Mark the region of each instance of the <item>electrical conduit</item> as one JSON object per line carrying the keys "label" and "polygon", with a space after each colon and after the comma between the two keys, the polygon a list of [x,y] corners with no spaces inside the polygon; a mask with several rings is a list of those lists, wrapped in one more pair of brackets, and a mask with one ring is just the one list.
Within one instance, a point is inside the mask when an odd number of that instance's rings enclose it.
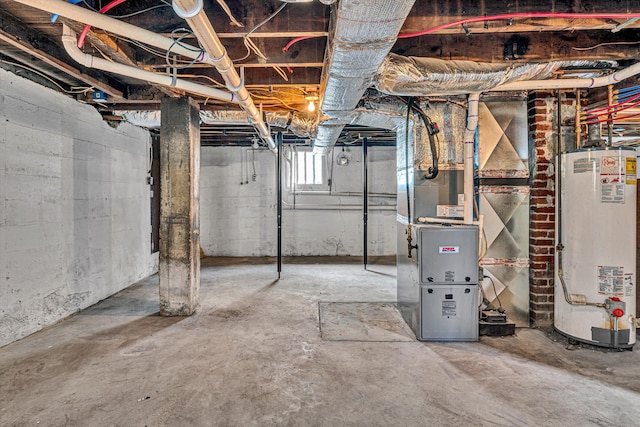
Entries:
{"label": "electrical conduit", "polygon": [[277,152],[276,145],[270,133],[268,125],[264,122],[261,112],[257,109],[246,88],[243,81],[236,71],[231,60],[211,24],[203,8],[203,0],[173,0],[173,7],[176,14],[187,22],[211,59],[212,63],[224,79],[228,88],[239,100],[240,105],[247,111],[249,120],[272,151]]}
{"label": "electrical conduit", "polygon": [[134,67],[110,61],[90,55],[84,53],[78,48],[77,43],[76,33],[67,26],[63,24],[63,30],[62,41],[66,51],[74,60],[86,67],[99,69],[105,71],[154,83],[174,87],[179,89],[224,101],[238,103],[240,101],[234,98],[232,93],[223,91],[215,88],[191,82],[178,79],[174,79],[170,76],[162,75],[147,71]]}

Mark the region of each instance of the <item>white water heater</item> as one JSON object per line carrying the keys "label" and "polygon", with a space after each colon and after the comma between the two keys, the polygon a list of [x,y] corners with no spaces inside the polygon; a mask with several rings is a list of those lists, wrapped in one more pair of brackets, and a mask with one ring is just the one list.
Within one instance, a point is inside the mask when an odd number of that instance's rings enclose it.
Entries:
{"label": "white water heater", "polygon": [[555,305],[554,316],[554,326],[560,332],[579,341],[607,347],[630,348],[636,343],[636,331],[631,319],[636,313],[636,151],[632,148],[597,147],[581,149],[560,154],[557,160],[559,195],[556,205]]}

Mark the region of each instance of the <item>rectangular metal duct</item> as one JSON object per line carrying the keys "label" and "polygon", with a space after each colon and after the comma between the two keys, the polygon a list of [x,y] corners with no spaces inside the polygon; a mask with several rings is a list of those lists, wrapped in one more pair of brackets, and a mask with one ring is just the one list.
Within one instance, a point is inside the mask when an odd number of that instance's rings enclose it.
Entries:
{"label": "rectangular metal duct", "polygon": [[[330,38],[328,64],[324,71],[322,85],[324,89],[321,105],[322,112],[332,118],[332,112],[341,112],[353,110],[357,105],[365,91],[370,85],[378,69],[395,42],[398,34],[413,5],[415,0],[343,0],[336,3],[335,15],[332,34]],[[320,124],[314,146],[314,153],[321,154],[327,153],[334,145],[342,129],[341,125],[326,125]]]}

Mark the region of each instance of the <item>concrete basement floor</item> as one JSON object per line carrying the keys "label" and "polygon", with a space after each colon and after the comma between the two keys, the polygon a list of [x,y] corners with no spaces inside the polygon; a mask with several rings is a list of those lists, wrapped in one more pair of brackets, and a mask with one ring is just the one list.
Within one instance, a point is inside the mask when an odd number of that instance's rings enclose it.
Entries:
{"label": "concrete basement floor", "polygon": [[[0,426],[272,426],[397,426],[466,425],[537,426],[640,425],[640,351],[617,352],[570,345],[557,335],[534,329],[518,329],[517,336],[502,338],[482,337],[478,343],[423,343],[406,339],[404,325],[380,318],[369,325],[358,324],[358,314],[348,319],[349,306],[330,302],[395,302],[395,266],[390,262],[370,266],[367,272],[356,262],[337,258],[290,260],[284,265],[282,280],[276,281],[275,266],[262,259],[233,259],[205,258],[201,274],[201,310],[189,318],[165,318],[158,316],[158,279],[155,275],[54,326],[0,349]],[[320,302],[334,308],[331,328],[361,330],[361,340],[354,336],[341,341],[321,336],[318,319]]]}

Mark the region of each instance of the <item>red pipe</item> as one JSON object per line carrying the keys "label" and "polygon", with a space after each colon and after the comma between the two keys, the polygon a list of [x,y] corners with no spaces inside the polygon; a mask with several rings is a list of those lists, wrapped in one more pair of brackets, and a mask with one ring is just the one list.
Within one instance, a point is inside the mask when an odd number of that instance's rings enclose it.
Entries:
{"label": "red pipe", "polygon": [[[126,1],[127,0],[114,0],[99,10],[99,12],[104,14],[105,13],[113,8]],[[84,44],[85,39],[91,27],[90,25],[86,25],[80,35],[78,39],[78,47],[82,48]]]}
{"label": "red pipe", "polygon": [[[613,109],[618,106],[626,104],[639,98],[640,98],[640,94],[637,94],[623,102],[617,103],[610,106],[598,108],[596,109],[586,110],[585,113],[589,115],[594,115],[593,113],[601,111],[607,111]],[[602,114],[608,114],[608,112],[606,112]],[[632,105],[637,105],[637,103],[636,103]],[[595,114],[598,115],[603,115],[601,114]],[[612,111],[615,112],[617,111]]]}
{"label": "red pipe", "polygon": [[287,52],[290,47],[294,44],[300,41],[313,38],[320,37],[322,36],[301,36],[303,37],[298,37],[292,40],[282,49],[284,51],[282,52]]}
{"label": "red pipe", "polygon": [[520,18],[555,18],[578,19],[627,19],[640,17],[640,13],[589,13],[585,14],[573,13],[534,12],[523,12],[521,13],[511,13],[477,17],[460,20],[417,32],[407,33],[402,33],[398,35],[398,39],[416,37],[446,29],[464,24],[497,20]]}
{"label": "red pipe", "polygon": [[640,113],[635,113],[637,114],[632,114],[624,116],[620,116],[615,118],[608,118],[595,121],[588,121],[584,124],[588,125],[601,123],[606,122],[613,122],[626,119],[629,118],[640,116]]}
{"label": "red pipe", "polygon": [[640,102],[636,102],[622,108],[612,111],[605,112],[597,114],[593,114],[588,112],[586,113],[587,119],[592,118],[608,115],[612,114],[616,114],[622,111],[626,110],[630,108],[637,107],[640,103]]}
{"label": "red pipe", "polygon": [[[555,18],[578,19],[621,19],[640,18],[640,13],[611,13],[603,14],[593,13],[589,14],[569,13],[537,12],[524,12],[520,13],[514,13],[502,14],[469,18],[452,22],[428,29],[416,32],[408,33],[402,33],[398,35],[398,39],[417,37],[464,24],[470,23],[519,18]],[[296,38],[292,40],[283,48],[283,52],[287,52],[292,45],[300,41],[321,36],[307,36]]]}

